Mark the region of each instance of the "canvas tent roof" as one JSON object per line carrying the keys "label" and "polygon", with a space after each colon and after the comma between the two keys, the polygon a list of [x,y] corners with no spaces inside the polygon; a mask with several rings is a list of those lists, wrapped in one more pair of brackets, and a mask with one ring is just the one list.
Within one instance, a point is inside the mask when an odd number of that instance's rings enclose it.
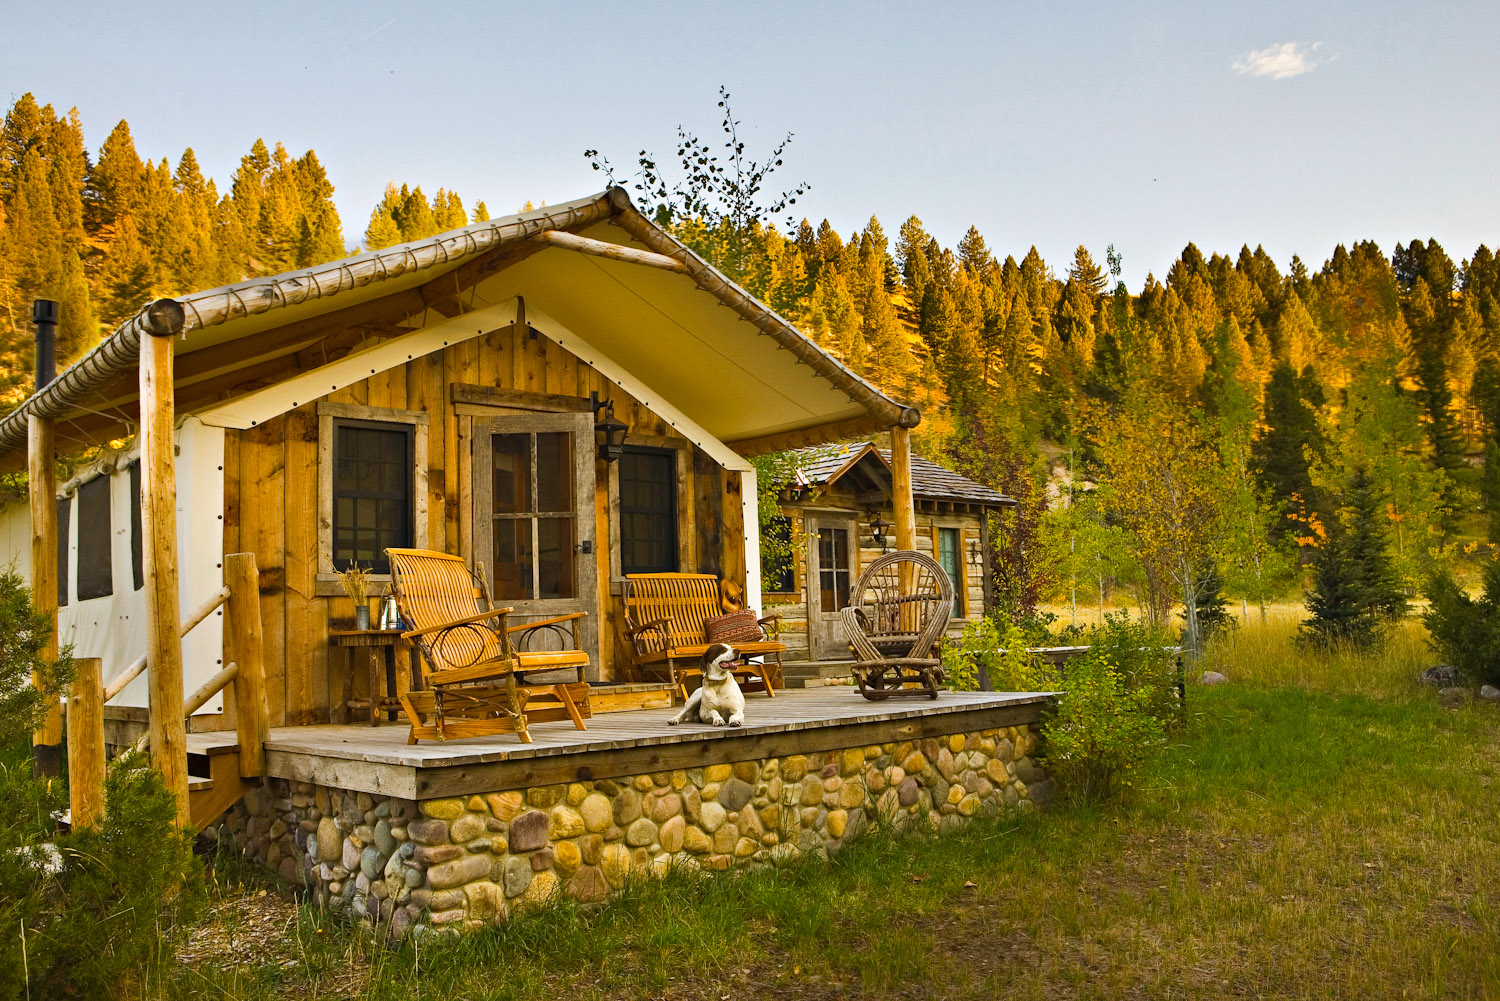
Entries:
{"label": "canvas tent roof", "polygon": [[[0,468],[24,464],[28,413],[56,420],[60,447],[96,444],[129,434],[138,418],[136,361],[142,336],[171,332],[177,337],[174,379],[178,411],[230,427],[245,427],[353,380],[512,322],[522,307],[528,324],[607,374],[647,405],[674,415],[690,438],[699,432],[743,454],[827,441],[895,425],[915,427],[919,413],[885,396],[639,213],[622,189],[470,226],[414,243],[151,304],[0,422]],[[650,265],[598,256],[598,242],[632,249]],[[565,240],[593,245],[591,254],[568,247]]]}
{"label": "canvas tent roof", "polygon": [[[873,487],[888,493],[890,489],[890,450],[877,449],[869,441],[836,448],[808,449],[799,454],[797,465],[809,484],[830,485],[847,477],[865,487]],[[1009,506],[1017,503],[1014,499],[913,453],[911,457],[913,496],[926,500],[951,501],[987,506]]]}

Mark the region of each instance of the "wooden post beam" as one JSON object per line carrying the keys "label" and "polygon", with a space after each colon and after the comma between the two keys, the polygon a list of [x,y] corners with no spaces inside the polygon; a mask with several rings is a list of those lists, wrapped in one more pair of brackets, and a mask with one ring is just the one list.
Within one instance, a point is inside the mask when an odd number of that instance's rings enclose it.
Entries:
{"label": "wooden post beam", "polygon": [[[31,566],[30,583],[34,608],[49,618],[52,632],[42,653],[46,659],[55,661],[58,653],[58,558],[55,441],[55,429],[53,420],[32,415],[28,419],[28,463],[31,534]],[[62,734],[63,724],[60,704],[54,704],[33,737],[36,771],[43,776],[61,774]]]}
{"label": "wooden post beam", "polygon": [[105,751],[103,719],[102,662],[99,658],[80,658],[75,661],[75,678],[70,688],[67,718],[68,778],[72,826],[74,830],[98,826],[104,817]]}
{"label": "wooden post beam", "polygon": [[532,236],[532,240],[552,246],[593,256],[685,274],[689,274],[689,268],[685,263],[667,255],[597,240],[558,230],[547,230]]}
{"label": "wooden post beam", "polygon": [[173,378],[174,336],[152,334],[141,339],[139,364],[141,468],[141,519],[144,562],[144,589],[149,688],[149,738],[153,765],[162,773],[165,784],[176,800],[178,826],[190,825],[178,562],[175,465],[175,412]]}
{"label": "wooden post beam", "polygon": [[265,743],[269,735],[269,710],[265,695],[262,622],[259,604],[259,578],[254,553],[237,553],[226,556],[224,562],[224,578],[230,593],[227,606],[226,637],[227,641],[226,659],[239,665],[231,689],[234,701],[241,778],[261,777],[265,770]]}
{"label": "wooden post beam", "polygon": [[891,460],[893,479],[892,487],[895,522],[896,548],[902,550],[914,550],[916,546],[916,521],[912,479],[909,429],[899,425],[891,426]]}

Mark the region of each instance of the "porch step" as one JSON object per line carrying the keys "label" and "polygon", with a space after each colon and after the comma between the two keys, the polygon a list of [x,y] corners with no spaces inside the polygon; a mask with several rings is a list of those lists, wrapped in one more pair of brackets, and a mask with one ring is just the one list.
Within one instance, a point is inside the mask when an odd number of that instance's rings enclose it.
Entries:
{"label": "porch step", "polygon": [[783,677],[787,688],[814,688],[849,683],[852,678],[852,661],[789,661],[782,664]]}

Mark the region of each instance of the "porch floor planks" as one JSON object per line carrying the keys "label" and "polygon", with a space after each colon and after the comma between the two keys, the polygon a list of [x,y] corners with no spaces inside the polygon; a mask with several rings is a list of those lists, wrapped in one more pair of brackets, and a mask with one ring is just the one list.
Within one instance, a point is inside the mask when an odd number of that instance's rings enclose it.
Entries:
{"label": "porch floor planks", "polygon": [[[532,744],[522,744],[512,735],[406,744],[407,727],[401,721],[373,728],[365,724],[323,725],[272,728],[267,745],[269,775],[305,780],[318,770],[310,759],[363,763],[405,770],[442,769],[513,762],[544,766],[542,759],[679,744],[708,744],[715,741],[737,742],[758,736],[926,718],[1007,708],[1033,707],[1036,714],[1052,696],[1048,693],[944,692],[936,701],[905,696],[881,703],[865,701],[852,686],[833,686],[815,689],[783,691],[773,700],[751,695],[747,701],[747,724],[741,728],[713,727],[700,724],[667,725],[677,709],[650,709],[605,714],[588,720],[588,731],[578,731],[566,720],[532,725]],[[208,754],[216,745],[234,742],[234,732],[189,734],[190,751]]]}

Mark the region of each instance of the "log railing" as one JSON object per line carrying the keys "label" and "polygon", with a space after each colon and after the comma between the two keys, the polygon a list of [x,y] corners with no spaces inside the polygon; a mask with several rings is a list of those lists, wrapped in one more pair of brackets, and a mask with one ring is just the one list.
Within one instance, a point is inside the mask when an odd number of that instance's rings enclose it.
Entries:
{"label": "log railing", "polygon": [[[225,691],[228,704],[233,706],[239,750],[239,774],[243,779],[263,776],[270,715],[266,703],[258,577],[254,554],[242,553],[224,557],[224,585],[182,621],[177,634],[183,637],[220,607],[225,605],[225,666],[187,698],[174,714],[185,721],[220,691]],[[147,667],[147,656],[141,656],[106,685],[102,683],[99,659],[81,659],[68,698],[68,750],[72,820],[75,826],[97,825],[104,809],[104,761],[103,706],[127,687]],[[180,762],[171,762],[185,776],[187,764],[185,748]],[[179,818],[186,824],[188,803],[178,803]],[[150,745],[150,730],[136,744],[140,750]]]}

